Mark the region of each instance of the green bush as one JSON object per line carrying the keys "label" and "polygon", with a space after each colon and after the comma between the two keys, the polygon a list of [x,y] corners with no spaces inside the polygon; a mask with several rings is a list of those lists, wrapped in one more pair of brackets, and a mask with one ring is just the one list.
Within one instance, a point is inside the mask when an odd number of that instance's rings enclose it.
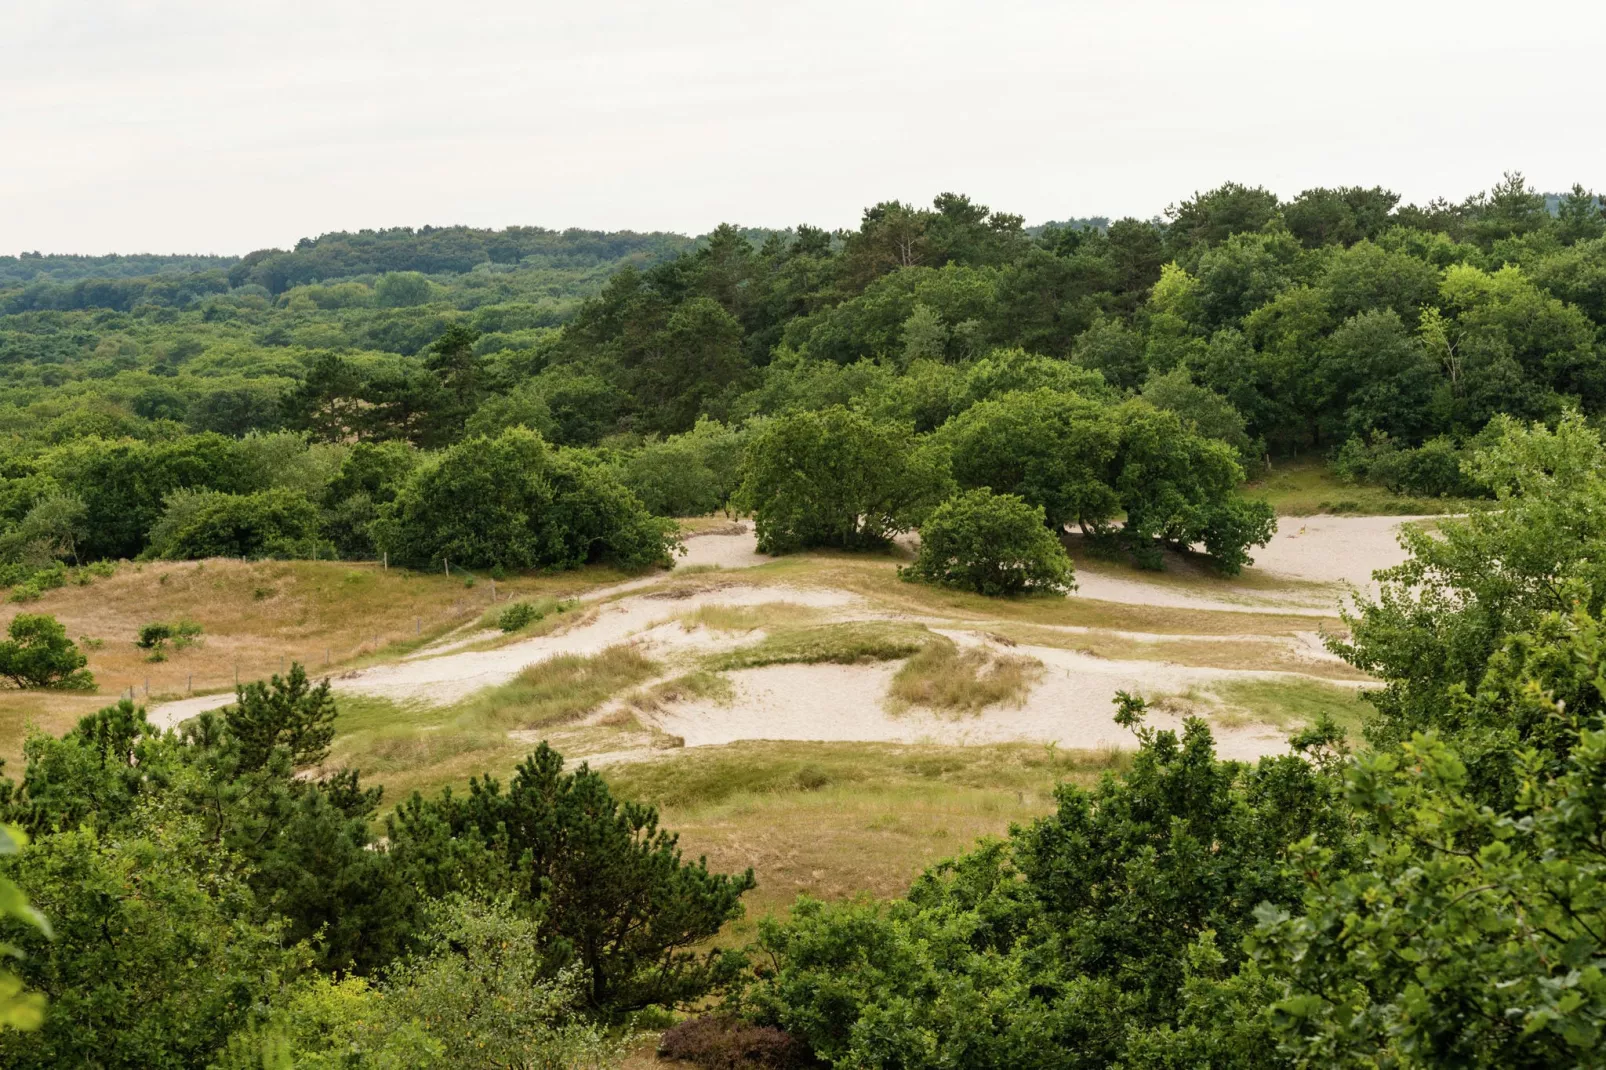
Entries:
{"label": "green bush", "polygon": [[569,957],[578,965],[586,1002],[598,1012],[617,1013],[697,999],[731,976],[732,963],[716,952],[692,951],[742,913],[741,896],[755,885],[751,869],[738,877],[710,872],[704,861],[683,861],[674,836],[660,829],[655,808],[616,800],[600,775],[584,765],[565,773],[563,757],[543,742],[518,768],[505,786],[493,779],[475,780],[469,792],[426,800],[416,794],[386,819],[390,858],[415,887],[441,895],[489,887],[508,890],[527,906],[545,909],[538,947],[558,960]]}
{"label": "green bush", "polygon": [[67,636],[65,629],[53,616],[41,614],[17,614],[7,628],[8,639],[0,644],[0,675],[20,688],[75,690],[91,690],[95,687],[92,675],[84,669],[88,659]]}
{"label": "green bush", "polygon": [[529,602],[513,602],[500,612],[496,623],[502,632],[509,633],[520,630],[530,624],[544,619],[545,613]]}
{"label": "green bush", "polygon": [[824,411],[777,417],[762,424],[747,445],[737,506],[754,512],[758,548],[765,553],[784,553],[811,547],[862,549],[884,546],[896,535],[918,525],[952,486],[941,455],[919,447],[909,426],[879,422],[838,405]]}
{"label": "green bush", "polygon": [[152,552],[164,558],[190,560],[211,557],[259,558],[264,557],[311,558],[319,544],[320,512],[304,494],[288,489],[276,488],[245,495],[212,493],[181,499],[183,506],[170,504],[169,509],[185,508],[185,516],[162,530],[162,541],[153,544]]}
{"label": "green bush", "polygon": [[1488,489],[1462,470],[1471,453],[1446,436],[1434,437],[1416,448],[1402,447],[1387,434],[1379,432],[1368,440],[1357,436],[1347,440],[1334,459],[1334,470],[1346,480],[1380,485],[1397,494],[1425,497],[1480,497],[1488,495]]}
{"label": "green bush", "polygon": [[443,558],[466,568],[565,569],[603,560],[630,570],[668,564],[676,542],[673,522],[654,517],[606,471],[571,454],[553,452],[535,432],[515,427],[493,438],[472,439],[446,450],[435,463],[421,468],[382,510],[372,529],[378,546],[395,562],[438,569]]}
{"label": "green bush", "polygon": [[181,621],[176,624],[161,622],[147,623],[140,628],[135,645],[150,652],[147,660],[154,662],[166,661],[166,649],[170,643],[174,649],[180,650],[199,643],[202,630],[200,625],[190,621]]}
{"label": "green bush", "polygon": [[936,508],[920,529],[921,543],[915,563],[899,571],[905,579],[993,595],[1043,592],[1064,593],[1075,587],[1072,565],[1058,539],[1045,527],[1043,507],[1029,505],[1016,495],[997,495],[984,487],[957,495]]}

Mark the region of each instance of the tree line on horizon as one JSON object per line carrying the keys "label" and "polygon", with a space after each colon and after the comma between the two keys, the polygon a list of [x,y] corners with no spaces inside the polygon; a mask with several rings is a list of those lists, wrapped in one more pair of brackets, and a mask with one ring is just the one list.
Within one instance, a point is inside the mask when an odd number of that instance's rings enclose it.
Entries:
{"label": "tree line on horizon", "polygon": [[[33,281],[0,290],[0,549],[14,575],[87,560],[141,556],[449,555],[469,566],[558,567],[607,558],[637,566],[657,559],[647,518],[726,508],[765,459],[747,455],[767,423],[844,410],[911,444],[946,489],[882,512],[906,529],[955,492],[985,488],[1041,509],[1052,530],[1071,524],[1108,541],[1121,517],[1151,518],[1125,548],[1152,564],[1155,545],[1207,545],[1228,568],[1239,567],[1268,528],[1236,501],[1235,487],[1269,457],[1323,453],[1347,475],[1422,496],[1486,494],[1460,463],[1497,415],[1552,422],[1573,408],[1593,417],[1606,401],[1606,223],[1599,198],[1581,187],[1549,201],[1512,174],[1483,195],[1416,208],[1380,187],[1309,190],[1285,203],[1264,189],[1231,184],[1184,199],[1159,220],[1084,221],[1040,228],[948,193],[925,209],[889,201],[869,208],[856,231],[717,229],[694,244],[669,236],[450,227],[335,234],[217,266],[166,264],[154,273]],[[437,504],[420,497],[442,466],[493,487],[502,515],[470,511],[463,531],[408,530]],[[538,434],[541,448],[509,445],[498,455],[546,458],[520,480],[450,457],[458,445]],[[573,532],[523,521],[515,555],[484,551],[530,510],[585,520]],[[874,526],[869,498],[835,503]]]}

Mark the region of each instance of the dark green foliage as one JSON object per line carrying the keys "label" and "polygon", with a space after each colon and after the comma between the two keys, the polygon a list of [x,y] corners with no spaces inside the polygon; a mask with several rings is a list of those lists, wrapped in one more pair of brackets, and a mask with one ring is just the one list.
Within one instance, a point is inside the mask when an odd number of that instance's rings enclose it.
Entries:
{"label": "dark green foliage", "polygon": [[[884,201],[867,209],[858,228],[835,236],[807,226],[773,233],[723,225],[695,243],[670,236],[452,227],[337,233],[240,258],[19,258],[1,272],[0,361],[9,370],[0,403],[17,442],[0,497],[0,557],[39,564],[140,556],[175,494],[251,494],[268,489],[223,437],[287,427],[336,448],[402,441],[431,451],[523,426],[562,446],[606,447],[605,461],[654,513],[704,513],[728,504],[734,471],[678,435],[711,418],[744,435],[746,419],[841,406],[931,433],[975,404],[1015,391],[1053,390],[1103,404],[1135,390],[1235,448],[1243,464],[1387,433],[1403,452],[1443,437],[1465,443],[1499,413],[1553,421],[1570,402],[1592,415],[1606,409],[1600,326],[1606,322],[1606,221],[1599,198],[1584,187],[1546,198],[1513,172],[1483,195],[1416,208],[1381,187],[1312,188],[1284,203],[1265,189],[1232,182],[1179,203],[1165,224],[1131,220],[1026,229],[1019,218],[946,192],[926,206]],[[378,554],[373,525],[401,478],[389,472],[383,489],[347,478],[296,486],[321,509],[319,545],[299,537],[266,552]],[[1073,494],[984,480],[1044,506],[1051,525],[1074,520],[1098,531],[1123,508],[1083,510]],[[1415,484],[1448,487],[1444,450],[1433,447]],[[1253,535],[1253,518],[1224,515],[1213,527]]]}
{"label": "dark green foliage", "polygon": [[49,463],[59,481],[77,494],[86,507],[85,536],[77,550],[86,559],[136,557],[145,546],[145,535],[161,514],[166,495],[183,488],[207,488],[226,493],[245,492],[244,472],[232,443],[218,435],[202,435],[165,442],[101,442],[92,439],[74,443],[50,455]]}
{"label": "dark green foliage", "polygon": [[817,546],[857,549],[883,547],[897,534],[916,526],[943,495],[949,483],[939,456],[918,446],[906,425],[880,423],[839,406],[820,412],[778,417],[759,426],[746,445],[739,502],[754,513],[759,550],[776,554]]}
{"label": "dark green foliage", "polygon": [[1057,537],[1045,525],[1042,507],[1032,507],[1015,495],[996,495],[984,488],[961,493],[938,506],[921,526],[919,555],[914,563],[899,572],[906,579],[969,590],[989,596],[1031,592],[1064,593],[1075,587],[1072,565]]}
{"label": "dark green foliage", "polygon": [[1538,1067],[1594,1064],[1606,1023],[1606,992],[1600,965],[1606,951],[1606,876],[1599,846],[1606,827],[1600,802],[1606,790],[1606,734],[1601,729],[1599,677],[1606,658],[1598,622],[1588,621],[1581,628],[1542,640],[1555,660],[1576,663],[1591,679],[1592,707],[1587,715],[1537,692],[1517,661],[1490,669],[1500,689],[1524,705],[1543,707],[1548,729],[1572,743],[1553,752],[1526,746],[1511,755],[1516,790],[1508,804],[1491,808],[1456,751],[1453,721],[1445,734],[1416,735],[1395,751],[1364,757],[1347,773],[1347,794],[1365,831],[1365,854],[1354,866],[1336,865],[1331,849],[1307,841],[1294,851],[1290,865],[1307,877],[1302,909],[1264,907],[1249,945],[1263,973],[1278,978],[1281,990],[1269,1016],[1285,1049],[1303,1064],[1351,1067],[1384,1065]]}
{"label": "dark green foliage", "polygon": [[[767,968],[743,995],[747,1015],[787,1030],[832,1065],[1011,1067],[1102,1067],[1117,1063],[1135,1040],[1140,1052],[1177,1046],[1166,1030],[1186,1011],[1190,972],[1204,963],[1229,971],[1244,960],[1240,940],[1257,925],[1253,907],[1262,901],[1291,906],[1298,901],[1301,880],[1280,861],[1287,845],[1310,835],[1330,836],[1344,828],[1331,779],[1298,757],[1264,759],[1255,767],[1215,760],[1211,734],[1202,722],[1191,721],[1182,736],[1139,728],[1143,746],[1129,775],[1107,778],[1091,791],[1062,786],[1056,814],[922,875],[905,899],[884,906],[863,902],[834,906],[801,900],[788,923],[763,922],[758,950]],[[1125,721],[1140,723],[1142,704],[1129,701]],[[1228,1023],[1208,1022],[1217,1049]]]}
{"label": "dark green foliage", "polygon": [[[1435,532],[1406,527],[1401,538],[1410,554],[1406,562],[1381,574],[1383,588],[1377,600],[1363,599],[1351,620],[1352,638],[1334,646],[1349,662],[1388,681],[1387,687],[1369,696],[1381,715],[1368,732],[1376,742],[1396,745],[1445,720],[1451,710],[1467,709],[1449,698],[1456,686],[1476,695],[1492,660],[1513,637],[1531,629],[1544,613],[1570,613],[1577,607],[1598,616],[1606,598],[1606,575],[1601,572],[1603,465],[1600,438],[1577,417],[1569,417],[1553,432],[1502,420],[1492,445],[1468,458],[1468,473],[1497,495],[1493,507],[1438,524]],[[1492,797],[1506,797],[1514,788],[1504,772],[1514,747],[1524,743],[1526,719],[1518,719],[1491,738],[1471,733],[1461,740],[1464,759],[1483,777]]]}
{"label": "dark green foliage", "polygon": [[0,675],[15,687],[69,690],[93,690],[93,676],[84,668],[88,659],[67,636],[65,629],[54,617],[43,614],[17,614],[7,626],[7,639],[0,643]]}
{"label": "dark green foliage", "polygon": [[1120,502],[1108,480],[1120,443],[1120,426],[1108,407],[1070,394],[1041,388],[1030,393],[1006,393],[968,408],[942,428],[939,435],[951,458],[953,475],[962,488],[988,487],[999,493],[1010,493],[1044,509],[1047,525],[1056,532],[1073,523],[1093,532],[1103,530],[1119,511]]}
{"label": "dark green foliage", "polygon": [[1334,468],[1343,478],[1380,484],[1397,493],[1426,497],[1484,497],[1487,493],[1486,489],[1465,473],[1464,466],[1469,454],[1444,435],[1431,439],[1416,448],[1400,448],[1392,437],[1380,432],[1367,440],[1356,437],[1347,440],[1335,458]]}
{"label": "dark green foliage", "polygon": [[445,560],[469,567],[564,569],[602,560],[635,570],[668,563],[674,543],[672,522],[653,517],[607,471],[571,455],[552,452],[535,432],[515,427],[492,439],[473,439],[447,450],[436,463],[419,469],[383,509],[373,529],[378,546],[395,561],[425,568],[443,567]]}
{"label": "dark green foliage", "polygon": [[500,612],[497,618],[498,627],[505,633],[514,632],[544,618],[544,613],[532,603],[520,601],[512,603]]}
{"label": "dark green foliage", "polygon": [[321,519],[316,505],[295,490],[276,488],[245,495],[217,494],[206,496],[192,513],[172,528],[161,548],[162,556],[172,559],[195,559],[211,557],[257,558],[262,557],[311,557],[318,540]]}
{"label": "dark green foliage", "polygon": [[[1052,531],[1074,522],[1089,534],[1118,543],[1144,565],[1158,567],[1162,545],[1184,550],[1201,544],[1223,570],[1234,573],[1249,561],[1248,548],[1267,542],[1275,525],[1269,506],[1236,496],[1244,475],[1232,447],[1185,429],[1178,415],[1135,400],[1120,406],[1101,405],[1069,394],[1042,390],[1007,395],[972,406],[944,426],[938,436],[951,458],[953,475],[961,487],[1012,493],[1041,508]],[[1118,527],[1114,521],[1124,511],[1125,519]]]}
{"label": "dark green foliage", "polygon": [[543,945],[556,960],[571,959],[583,967],[587,999],[594,1008],[615,1012],[694,999],[723,976],[722,957],[714,951],[702,956],[688,950],[741,913],[740,896],[754,885],[752,870],[738,877],[710,873],[703,862],[683,862],[674,835],[658,829],[656,809],[613,799],[601,777],[583,765],[574,773],[563,773],[563,758],[543,743],[516,771],[505,789],[493,779],[474,780],[466,797],[447,793],[432,802],[415,795],[386,822],[392,855],[416,886],[433,895],[482,887],[506,889],[527,902],[544,904]]}
{"label": "dark green foliage", "polygon": [[1235,493],[1244,476],[1233,449],[1226,444],[1187,432],[1175,414],[1131,405],[1125,415],[1114,487],[1127,516],[1115,537],[1141,564],[1159,566],[1159,544],[1183,551],[1201,544],[1220,569],[1232,575],[1249,562],[1249,548],[1267,543],[1277,526],[1270,505],[1242,498]]}
{"label": "dark green foliage", "polygon": [[256,904],[237,857],[208,840],[192,817],[152,818],[144,829],[111,836],[86,827],[39,837],[9,870],[53,925],[53,939],[24,938],[23,975],[31,987],[46,994],[49,1002],[44,1025],[35,1033],[0,1032],[0,1063],[13,1068],[203,1066],[228,1038],[298,965],[298,951],[284,947],[278,923],[260,924],[254,916]]}

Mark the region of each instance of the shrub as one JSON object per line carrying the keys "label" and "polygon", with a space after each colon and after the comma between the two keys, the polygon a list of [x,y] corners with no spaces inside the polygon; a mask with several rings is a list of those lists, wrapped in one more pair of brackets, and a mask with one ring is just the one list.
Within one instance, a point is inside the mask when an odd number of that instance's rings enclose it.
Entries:
{"label": "shrub", "polygon": [[728,1017],[704,1016],[675,1025],[663,1034],[656,1052],[660,1058],[680,1060],[711,1070],[743,1070],[747,1068],[770,1068],[788,1070],[816,1065],[806,1046],[783,1030],[768,1026],[756,1026]]}
{"label": "shrub", "polygon": [[18,614],[7,628],[8,640],[0,643],[0,675],[19,688],[75,690],[93,690],[93,676],[84,669],[88,659],[67,636],[64,627],[52,616],[41,614]]}
{"label": "shrub", "polygon": [[754,511],[758,548],[766,553],[783,553],[811,547],[870,548],[886,545],[895,535],[918,524],[952,484],[937,454],[917,448],[911,428],[900,424],[879,422],[838,405],[822,412],[808,412],[775,418],[757,430],[744,455],[744,479],[736,500],[738,506]]}
{"label": "shrub", "polygon": [[511,633],[544,618],[545,613],[532,604],[520,601],[511,604],[501,611],[497,619],[497,624],[502,632]]}
{"label": "shrub", "polygon": [[182,509],[187,513],[180,522],[163,526],[159,541],[153,531],[153,553],[171,559],[193,559],[209,557],[311,557],[317,544],[320,525],[319,509],[303,494],[287,489],[277,488],[246,495],[212,494],[183,499],[183,505],[170,504],[169,509]]}
{"label": "shrub", "polygon": [[1334,459],[1334,469],[1345,480],[1378,484],[1395,493],[1425,497],[1475,497],[1488,495],[1488,490],[1461,469],[1469,454],[1447,437],[1439,436],[1416,448],[1403,448],[1387,434],[1379,432],[1368,441],[1357,436],[1347,440]]}
{"label": "shrub", "polygon": [[443,557],[466,568],[500,566],[505,569],[570,568],[601,560],[632,569],[668,564],[675,541],[673,522],[652,517],[637,499],[606,472],[570,454],[553,452],[536,433],[517,427],[491,439],[470,439],[444,452],[437,463],[421,468],[382,511],[372,529],[377,545],[396,562],[438,568]]}
{"label": "shrub", "polygon": [[1018,496],[993,494],[987,487],[959,494],[936,508],[921,529],[921,544],[916,563],[899,571],[905,579],[973,591],[987,596],[1039,591],[1061,593],[1075,588],[1072,565],[1062,546],[1045,525],[1044,508],[1030,505]]}
{"label": "shrub", "polygon": [[525,904],[544,903],[540,948],[553,956],[573,956],[591,1008],[615,1013],[700,998],[715,985],[730,980],[735,963],[719,953],[694,951],[742,911],[740,897],[755,885],[752,870],[737,876],[710,873],[704,861],[683,860],[675,836],[659,828],[656,808],[615,799],[601,776],[585,765],[566,773],[562,756],[542,742],[505,784],[492,778],[474,779],[468,793],[446,793],[428,802],[416,793],[386,819],[391,858],[414,887],[436,895],[485,887],[507,888]]}
{"label": "shrub", "polygon": [[202,629],[199,624],[189,621],[182,621],[176,624],[153,622],[141,626],[135,645],[150,652],[148,660],[158,662],[166,660],[166,649],[169,643],[176,649],[184,649],[199,642]]}

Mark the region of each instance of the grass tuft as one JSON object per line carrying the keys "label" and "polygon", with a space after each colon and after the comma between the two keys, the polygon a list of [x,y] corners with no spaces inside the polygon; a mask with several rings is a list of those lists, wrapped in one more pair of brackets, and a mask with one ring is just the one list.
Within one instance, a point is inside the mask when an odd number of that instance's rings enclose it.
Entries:
{"label": "grass tuft", "polygon": [[1034,658],[1015,655],[995,655],[980,646],[962,650],[952,641],[941,639],[925,646],[906,663],[892,679],[887,702],[895,712],[917,706],[935,710],[970,713],[1004,702],[1019,707],[1043,672],[1042,663]]}
{"label": "grass tuft", "polygon": [[740,633],[806,624],[817,619],[820,613],[810,607],[790,602],[779,601],[749,606],[742,606],[714,603],[702,606],[679,616],[683,629],[689,632],[701,627],[714,631]]}
{"label": "grass tuft", "polygon": [[896,660],[916,654],[935,638],[924,626],[898,622],[869,621],[837,623],[776,631],[755,644],[709,658],[704,665],[711,670],[724,671],[780,664],[851,663]]}

